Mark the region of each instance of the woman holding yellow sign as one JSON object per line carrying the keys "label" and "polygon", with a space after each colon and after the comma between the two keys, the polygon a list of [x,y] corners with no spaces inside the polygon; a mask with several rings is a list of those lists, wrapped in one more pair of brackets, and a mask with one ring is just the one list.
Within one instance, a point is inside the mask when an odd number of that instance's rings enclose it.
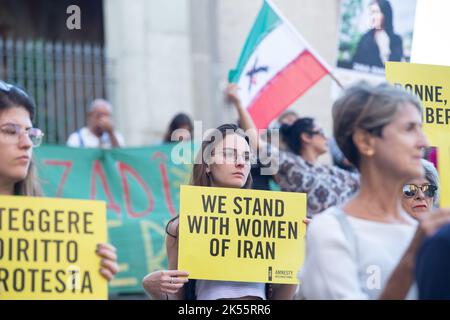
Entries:
{"label": "woman holding yellow sign", "polygon": [[[297,285],[274,284],[270,287],[263,283],[200,280],[192,281],[186,287],[188,272],[177,270],[178,262],[178,217],[169,222],[166,229],[168,235],[166,242],[169,270],[156,271],[146,276],[143,281],[143,288],[155,299],[191,299],[206,300],[227,299],[248,300],[271,299],[292,299]],[[191,184],[195,186],[202,186],[236,188],[251,188],[252,180],[250,173],[250,169],[252,161],[252,153],[248,139],[237,126],[225,124],[219,127],[202,142],[201,149],[193,167]]]}
{"label": "woman holding yellow sign", "polygon": [[[41,196],[41,192],[35,171],[35,167],[32,159],[33,148],[38,147],[41,143],[44,134],[40,129],[32,127],[32,123],[35,113],[35,106],[32,100],[24,91],[17,87],[0,81],[0,195]],[[100,272],[105,279],[111,280],[118,271],[116,250],[111,244],[98,244],[96,253],[102,258]]]}

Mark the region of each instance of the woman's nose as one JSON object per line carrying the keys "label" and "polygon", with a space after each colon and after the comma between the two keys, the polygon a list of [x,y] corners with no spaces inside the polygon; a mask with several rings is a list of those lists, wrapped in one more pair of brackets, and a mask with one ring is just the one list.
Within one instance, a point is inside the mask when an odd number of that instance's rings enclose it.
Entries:
{"label": "woman's nose", "polygon": [[422,130],[420,134],[418,139],[418,143],[417,144],[420,149],[425,150],[425,148],[429,147],[430,145],[428,139],[425,134],[423,130]]}
{"label": "woman's nose", "polygon": [[421,200],[425,199],[425,196],[422,190],[419,188],[419,190],[417,192],[415,199]]}
{"label": "woman's nose", "polygon": [[236,158],[235,164],[236,166],[241,167],[245,165],[245,161],[240,157],[239,156],[237,160]]}
{"label": "woman's nose", "polygon": [[32,147],[33,145],[33,141],[32,143],[31,139],[27,133],[23,133],[25,134],[21,134],[19,138],[19,147],[22,148],[28,149]]}

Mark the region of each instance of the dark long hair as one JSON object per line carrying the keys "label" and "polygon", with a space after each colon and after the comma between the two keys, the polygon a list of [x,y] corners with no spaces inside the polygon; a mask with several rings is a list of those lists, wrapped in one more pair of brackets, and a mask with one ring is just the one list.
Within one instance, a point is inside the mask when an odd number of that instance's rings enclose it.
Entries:
{"label": "dark long hair", "polygon": [[[216,141],[216,137],[213,132],[205,138],[202,142],[201,147],[199,151],[194,164],[190,182],[191,185],[196,186],[212,186],[212,181],[210,176],[207,172],[208,162],[208,158],[205,159],[205,155],[210,155],[214,147],[220,140]],[[236,134],[244,138],[250,146],[249,139],[245,134],[242,129],[234,124],[225,124],[216,128],[215,132],[219,131],[222,139],[223,139],[229,134]],[[252,186],[252,177],[249,171],[247,180],[242,188],[246,189],[250,189]],[[168,235],[176,238],[176,235],[169,232],[169,227],[172,222],[178,218],[178,215],[169,221],[166,226],[166,232]]]}
{"label": "dark long hair", "polygon": [[174,131],[181,128],[185,126],[189,127],[189,130],[192,138],[193,128],[193,124],[191,119],[187,114],[183,113],[179,113],[172,119],[169,125],[169,127],[164,137],[164,142],[171,142],[171,137]]}
{"label": "dark long hair", "polygon": [[280,131],[284,142],[286,143],[290,150],[292,152],[296,154],[300,154],[303,146],[302,145],[301,135],[304,133],[311,134],[314,128],[314,118],[305,117],[304,118],[300,118],[295,121],[292,125],[284,124],[280,127]]}
{"label": "dark long hair", "polygon": [[387,34],[391,37],[394,35],[393,18],[393,11],[390,3],[386,0],[375,0],[370,3],[374,4],[378,4],[383,15],[383,27]]}
{"label": "dark long hair", "polygon": [[[36,108],[32,98],[21,89],[15,86],[6,83],[0,80],[0,112],[15,107],[24,108],[29,113],[31,122],[33,122]],[[35,196],[41,196],[42,194],[33,160],[31,160],[27,175],[24,180],[17,182],[14,186],[14,195]]]}

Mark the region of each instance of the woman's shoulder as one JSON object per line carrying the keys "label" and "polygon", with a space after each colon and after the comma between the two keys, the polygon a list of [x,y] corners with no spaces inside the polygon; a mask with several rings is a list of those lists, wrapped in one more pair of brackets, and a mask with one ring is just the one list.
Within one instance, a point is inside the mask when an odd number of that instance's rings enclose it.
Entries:
{"label": "woman's shoulder", "polygon": [[394,33],[392,34],[392,38],[398,41],[402,41],[402,37],[398,34]]}
{"label": "woman's shoulder", "polygon": [[290,167],[294,165],[297,168],[304,167],[306,164],[306,162],[301,156],[290,151],[283,150],[279,150],[277,155],[278,159],[278,164],[279,162],[280,167],[284,168],[286,166]]}
{"label": "woman's shoulder", "polygon": [[332,172],[333,176],[335,176],[340,177],[338,178],[353,180],[359,182],[360,178],[360,176],[359,172],[355,171],[352,171],[341,168],[335,165],[330,165],[328,167],[331,174]]}
{"label": "woman's shoulder", "polygon": [[402,45],[402,37],[400,35],[396,34],[392,34],[391,39],[391,40],[394,44],[401,45]]}
{"label": "woman's shoulder", "polygon": [[352,232],[352,230],[345,230],[346,228],[339,222],[340,208],[336,207],[331,207],[323,212],[314,216],[307,229],[306,239],[307,251],[314,252],[316,256],[326,258],[326,256],[332,252],[334,253],[339,252],[351,252],[351,242],[348,237],[352,237],[352,234],[347,234],[344,232]]}
{"label": "woman's shoulder", "polygon": [[374,38],[375,29],[371,29],[369,30],[362,35],[360,39],[360,42],[362,42],[370,40],[372,40],[373,42]]}
{"label": "woman's shoulder", "polygon": [[[311,222],[308,226],[308,234],[311,234],[315,236],[326,237],[332,237],[339,234],[339,223],[336,215],[342,214],[341,210],[338,206],[333,206],[320,213],[315,215]],[[330,232],[331,229],[334,232]]]}

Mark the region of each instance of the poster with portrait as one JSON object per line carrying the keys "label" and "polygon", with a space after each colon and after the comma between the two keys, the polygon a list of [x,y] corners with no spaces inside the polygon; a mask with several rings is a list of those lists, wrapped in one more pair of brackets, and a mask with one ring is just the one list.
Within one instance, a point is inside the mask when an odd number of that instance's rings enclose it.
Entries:
{"label": "poster with portrait", "polygon": [[360,80],[365,80],[375,84],[385,80],[385,61],[397,61],[410,62],[416,4],[416,0],[341,0],[341,7],[338,50],[336,75],[344,86]]}

